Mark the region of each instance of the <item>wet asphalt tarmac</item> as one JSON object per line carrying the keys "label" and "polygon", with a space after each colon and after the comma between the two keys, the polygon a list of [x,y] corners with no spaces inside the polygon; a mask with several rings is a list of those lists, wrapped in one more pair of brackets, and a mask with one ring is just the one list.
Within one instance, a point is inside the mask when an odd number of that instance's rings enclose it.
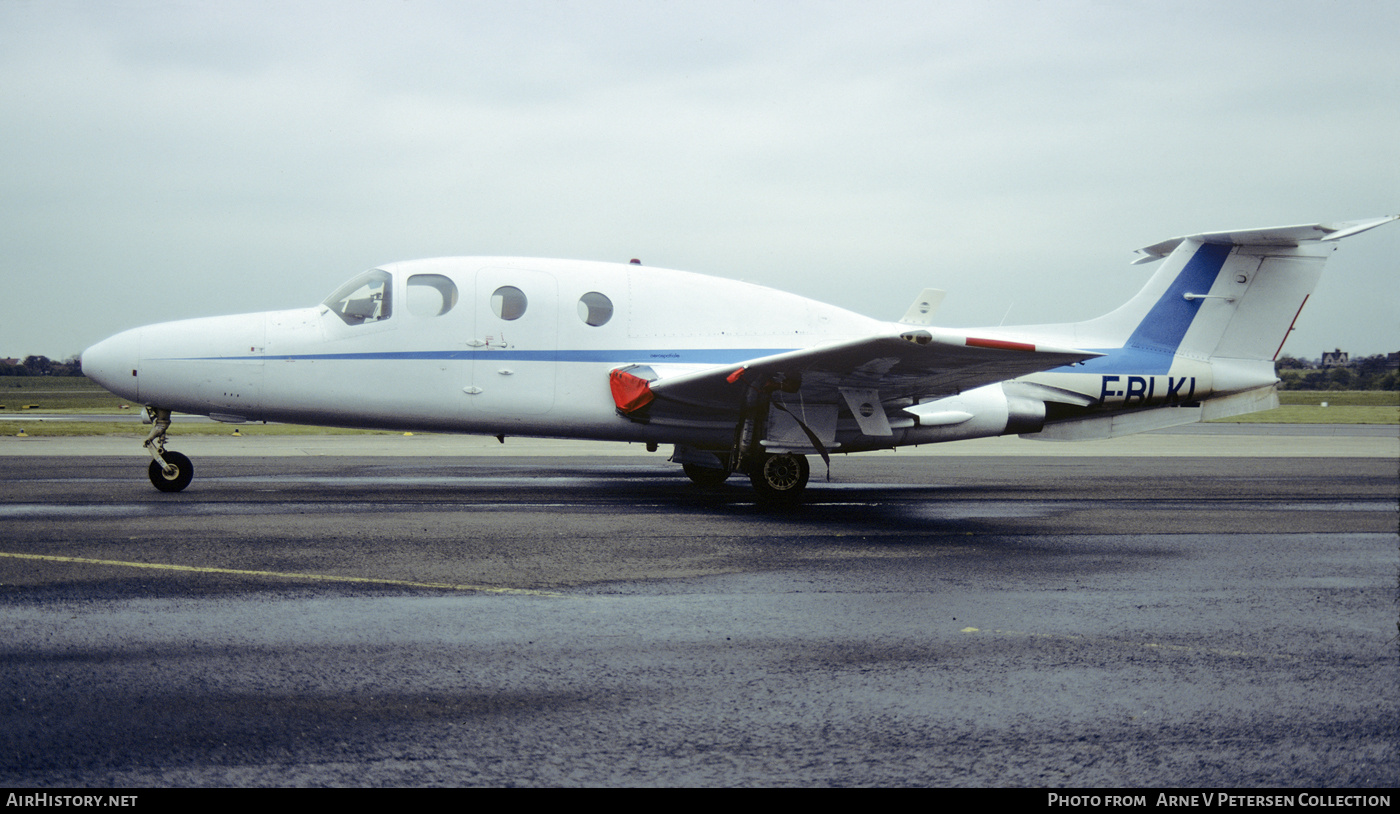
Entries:
{"label": "wet asphalt tarmac", "polygon": [[830,484],[818,464],[805,508],[778,512],[757,507],[746,484],[701,491],[657,458],[201,458],[190,490],[167,496],[149,487],[140,458],[0,457],[0,781],[10,786],[792,785],[1353,787],[1398,785],[1397,462],[1387,458],[890,457],[837,459]]}

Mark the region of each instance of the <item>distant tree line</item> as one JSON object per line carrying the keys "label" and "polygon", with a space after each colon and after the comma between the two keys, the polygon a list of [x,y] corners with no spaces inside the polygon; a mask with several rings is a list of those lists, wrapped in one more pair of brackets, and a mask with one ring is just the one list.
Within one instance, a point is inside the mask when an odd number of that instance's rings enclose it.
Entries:
{"label": "distant tree line", "polygon": [[1320,369],[1314,363],[1286,355],[1279,358],[1276,364],[1277,375],[1281,378],[1280,389],[1305,391],[1328,390],[1400,390],[1400,371],[1391,368],[1386,354],[1351,359],[1347,365]]}
{"label": "distant tree line", "polygon": [[56,361],[41,355],[31,355],[16,364],[7,359],[0,361],[0,376],[82,376],[80,358],[77,354],[63,361]]}

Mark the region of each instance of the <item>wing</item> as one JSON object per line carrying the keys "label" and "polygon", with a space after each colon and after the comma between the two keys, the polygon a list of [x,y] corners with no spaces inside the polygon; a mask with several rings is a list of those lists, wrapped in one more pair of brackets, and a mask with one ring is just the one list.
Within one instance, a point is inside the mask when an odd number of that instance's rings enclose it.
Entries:
{"label": "wing", "polygon": [[638,420],[687,423],[736,422],[750,388],[765,387],[799,395],[804,404],[845,404],[860,421],[859,406],[950,395],[995,382],[1082,361],[1101,355],[1090,351],[975,336],[939,329],[897,331],[756,358],[742,363],[687,370],[658,370],[642,367],[613,370],[613,390],[619,411]]}

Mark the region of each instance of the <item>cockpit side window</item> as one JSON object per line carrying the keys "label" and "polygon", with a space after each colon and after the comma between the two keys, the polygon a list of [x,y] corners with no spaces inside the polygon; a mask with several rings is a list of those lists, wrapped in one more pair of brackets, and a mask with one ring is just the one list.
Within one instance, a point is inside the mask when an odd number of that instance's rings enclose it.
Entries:
{"label": "cockpit side window", "polygon": [[443,275],[435,274],[416,274],[408,277],[406,292],[407,308],[410,314],[417,317],[432,317],[444,315],[458,303],[458,289],[451,279]]}
{"label": "cockpit side window", "polygon": [[322,304],[336,314],[348,325],[356,325],[388,319],[391,315],[392,276],[384,270],[373,269],[356,277],[330,295]]}

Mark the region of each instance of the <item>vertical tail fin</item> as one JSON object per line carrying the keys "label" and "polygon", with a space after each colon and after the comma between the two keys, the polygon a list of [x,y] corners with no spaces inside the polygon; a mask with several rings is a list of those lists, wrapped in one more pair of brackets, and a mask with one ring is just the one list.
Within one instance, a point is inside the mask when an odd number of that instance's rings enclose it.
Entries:
{"label": "vertical tail fin", "polygon": [[1029,395],[1056,404],[1042,431],[1024,436],[1041,440],[1076,440],[1111,437],[1263,410],[1277,406],[1275,360],[1309,296],[1336,241],[1400,218],[1394,216],[1350,223],[1305,225],[1201,234],[1176,238],[1140,250],[1145,256],[1136,262],[1166,260],[1137,295],[1115,311],[1091,321],[1059,326],[1044,334],[1103,354],[1080,364],[1022,378],[1017,386],[1034,388]]}
{"label": "vertical tail fin", "polygon": [[1076,326],[1080,334],[1103,347],[1122,347],[1126,352],[1148,351],[1199,359],[1275,360],[1320,276],[1321,270],[1336,241],[1398,219],[1400,215],[1355,222],[1304,225],[1201,234],[1175,238],[1139,250],[1144,256],[1137,263],[1167,260],[1135,297],[1112,313]]}

